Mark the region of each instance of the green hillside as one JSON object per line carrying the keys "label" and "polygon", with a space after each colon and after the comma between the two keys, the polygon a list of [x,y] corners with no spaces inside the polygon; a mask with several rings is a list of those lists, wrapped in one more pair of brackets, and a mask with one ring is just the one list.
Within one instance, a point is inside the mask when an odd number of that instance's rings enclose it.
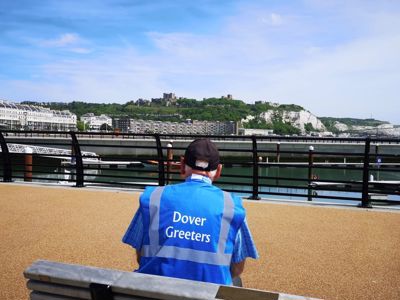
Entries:
{"label": "green hillside", "polygon": [[[241,100],[222,98],[210,98],[200,101],[195,99],[183,98],[178,98],[175,104],[169,105],[163,101],[156,103],[148,101],[138,105],[138,101],[130,101],[124,104],[112,103],[91,103],[79,101],[75,101],[67,103],[57,102],[21,102],[24,104],[45,106],[57,110],[68,110],[77,115],[78,119],[84,114],[90,112],[96,115],[105,114],[111,117],[128,117],[138,119],[182,122],[188,119],[210,121],[239,121],[250,115],[254,116],[254,119],[242,125],[246,128],[273,129],[276,134],[297,134],[301,131],[289,123],[283,121],[280,113],[284,111],[300,111],[305,109],[300,106],[292,104],[286,104],[276,105],[269,102],[258,101],[253,104],[247,104]],[[333,126],[336,121],[343,123],[349,126],[377,126],[388,122],[371,119],[341,118],[322,117],[320,119],[330,132],[338,132]],[[258,116],[263,112],[274,109],[275,113],[272,123],[268,123]]]}
{"label": "green hillside", "polygon": [[105,114],[111,117],[124,116],[139,119],[151,120],[174,121],[179,122],[188,119],[210,121],[239,121],[249,115],[258,116],[260,113],[271,109],[277,111],[277,116],[273,123],[269,124],[257,117],[252,121],[243,125],[248,128],[252,128],[273,129],[276,134],[288,134],[299,133],[299,129],[296,128],[289,123],[284,123],[279,116],[279,112],[288,110],[293,111],[299,111],[303,109],[301,106],[284,104],[279,106],[273,105],[268,102],[258,102],[255,104],[247,104],[240,100],[235,100],[223,98],[210,98],[199,101],[195,99],[179,98],[175,105],[166,106],[166,103],[149,103],[144,105],[140,105],[136,102],[130,101],[124,104],[110,103],[112,104],[96,103],[90,103],[78,101],[74,101],[69,103],[51,102],[44,103],[34,102],[22,102],[24,104],[45,106],[57,110],[68,110],[77,115],[78,119],[84,114],[90,112],[96,115]]}
{"label": "green hillside", "polygon": [[339,122],[344,124],[348,126],[378,126],[384,124],[388,124],[389,122],[377,120],[369,118],[367,119],[347,118],[343,118],[323,117],[319,117],[319,118],[323,124],[324,124],[328,131],[337,132],[337,130],[334,126],[335,122]]}

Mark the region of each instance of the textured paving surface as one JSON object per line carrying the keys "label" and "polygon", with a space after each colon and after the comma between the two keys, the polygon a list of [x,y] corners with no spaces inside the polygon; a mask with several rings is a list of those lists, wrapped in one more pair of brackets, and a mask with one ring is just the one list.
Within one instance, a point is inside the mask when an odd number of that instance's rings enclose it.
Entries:
{"label": "textured paving surface", "polygon": [[[400,213],[382,212],[357,209],[343,209],[260,203],[245,203],[249,222],[261,256],[257,261],[249,260],[242,282],[248,287],[328,299],[400,299]],[[49,188],[0,183],[0,299],[27,299],[28,293],[22,273],[24,269],[37,259],[43,259],[125,270],[130,270],[135,267],[133,250],[120,241],[138,205],[138,194],[134,193],[68,188]]]}

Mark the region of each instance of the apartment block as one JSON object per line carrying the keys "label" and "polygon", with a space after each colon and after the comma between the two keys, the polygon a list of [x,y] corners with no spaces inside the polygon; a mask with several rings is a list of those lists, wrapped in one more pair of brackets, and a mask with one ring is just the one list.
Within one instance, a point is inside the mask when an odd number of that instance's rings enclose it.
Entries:
{"label": "apartment block", "polygon": [[196,134],[219,135],[236,135],[238,132],[238,127],[237,122],[230,121],[226,122],[214,121],[206,121],[188,120],[185,122],[168,122],[137,119],[121,118],[114,118],[113,122],[114,128],[118,128],[121,132],[140,133],[149,133],[172,134]]}
{"label": "apartment block", "polygon": [[12,130],[38,130],[61,131],[75,131],[77,119],[76,115],[67,110],[61,111],[35,105],[31,105],[19,104],[7,101],[0,100],[0,128]]}

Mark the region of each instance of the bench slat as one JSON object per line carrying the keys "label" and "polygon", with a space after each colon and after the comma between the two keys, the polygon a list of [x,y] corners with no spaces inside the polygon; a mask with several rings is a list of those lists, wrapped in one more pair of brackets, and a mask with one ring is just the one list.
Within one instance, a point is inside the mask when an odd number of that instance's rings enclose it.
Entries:
{"label": "bench slat", "polygon": [[186,300],[190,299],[205,300],[215,299],[234,300],[240,299],[271,300],[309,300],[316,299],[304,297],[236,287],[228,286],[221,286],[216,284],[151,275],[85,266],[38,260],[25,270],[24,275],[28,280],[27,287],[34,290],[31,294],[31,300],[87,300],[91,299],[89,286],[92,282],[111,286],[114,300],[138,300],[151,299],[174,300]]}
{"label": "bench slat", "polygon": [[30,293],[30,300],[82,300],[78,298],[73,298],[64,296],[51,294],[35,291],[34,291]]}
{"label": "bench slat", "polygon": [[219,285],[180,279],[128,272],[92,267],[39,260],[34,263],[25,270],[24,275],[27,279],[84,288],[88,288],[90,283],[94,282],[112,286],[113,293],[118,293],[151,298],[152,299],[178,300],[193,299],[205,300],[206,299],[214,299],[219,289]]}
{"label": "bench slat", "polygon": [[79,299],[91,299],[91,297],[89,289],[67,285],[58,284],[38,281],[36,280],[28,280],[27,285],[28,289],[36,291],[50,294],[54,294],[62,296],[73,297]]}

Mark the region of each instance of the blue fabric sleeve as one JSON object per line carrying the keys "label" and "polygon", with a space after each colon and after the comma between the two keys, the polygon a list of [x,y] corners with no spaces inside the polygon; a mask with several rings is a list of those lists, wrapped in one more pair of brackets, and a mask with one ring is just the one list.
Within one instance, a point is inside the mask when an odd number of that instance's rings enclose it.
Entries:
{"label": "blue fabric sleeve", "polygon": [[143,233],[144,235],[143,228],[143,223],[142,214],[139,208],[136,213],[127,230],[122,240],[125,243],[130,245],[134,248],[138,250],[142,249]]}
{"label": "blue fabric sleeve", "polygon": [[[138,250],[141,250],[143,242],[144,231],[143,226],[143,218],[140,206],[136,213],[129,226],[123,238],[122,237],[122,242],[123,242],[130,245],[134,248]],[[151,186],[147,186],[143,192],[140,196],[140,202],[143,197],[145,197],[149,198],[151,194],[154,190],[157,187]]]}
{"label": "blue fabric sleeve", "polygon": [[258,253],[249,228],[247,224],[247,220],[245,219],[242,224],[237,234],[236,238],[233,252],[232,257],[232,263],[238,263],[244,260],[248,257],[256,259],[259,257]]}

